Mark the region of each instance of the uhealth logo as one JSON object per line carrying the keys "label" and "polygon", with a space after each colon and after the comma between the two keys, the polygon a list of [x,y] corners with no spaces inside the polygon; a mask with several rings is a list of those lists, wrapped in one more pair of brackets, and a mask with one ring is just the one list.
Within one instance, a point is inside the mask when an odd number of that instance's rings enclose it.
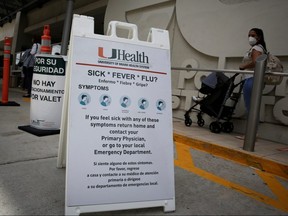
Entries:
{"label": "uhealth logo", "polygon": [[[141,52],[137,51],[134,53],[128,53],[126,50],[116,49],[113,48],[110,52],[105,49],[105,51],[103,47],[98,47],[98,57],[103,59],[110,60],[126,61],[131,62],[140,63],[144,63],[148,64],[149,63],[149,59],[148,56],[146,56],[144,52]],[[104,53],[105,52],[105,54],[110,53],[110,56],[105,56]]]}

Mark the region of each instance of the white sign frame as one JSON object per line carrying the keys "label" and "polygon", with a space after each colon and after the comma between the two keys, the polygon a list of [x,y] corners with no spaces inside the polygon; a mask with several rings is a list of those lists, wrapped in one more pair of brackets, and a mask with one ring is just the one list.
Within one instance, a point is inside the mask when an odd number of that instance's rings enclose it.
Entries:
{"label": "white sign frame", "polygon": [[[93,18],[84,16],[74,15],[73,19],[69,51],[67,71],[66,87],[62,117],[62,122],[59,147],[57,167],[63,167],[66,160],[64,153],[66,150],[66,136],[67,138],[67,158],[66,181],[66,186],[65,215],[78,214],[85,212],[94,212],[120,210],[163,206],[165,212],[175,211],[174,167],[173,150],[172,108],[171,91],[170,47],[169,42],[169,36],[167,31],[151,28],[148,38],[148,42],[138,41],[138,35],[137,26],[131,24],[114,21],[109,23],[108,34],[110,36],[94,35],[93,30],[94,22]],[[168,124],[164,126],[165,133],[162,135],[167,145],[167,151],[168,155],[163,154],[161,149],[157,150],[158,158],[162,153],[166,167],[166,171],[162,163],[162,168],[156,167],[161,171],[158,179],[161,185],[160,189],[163,193],[164,199],[154,197],[151,201],[147,196],[144,200],[139,199],[127,201],[114,203],[88,203],[84,194],[82,194],[84,202],[79,202],[80,198],[76,197],[77,192],[71,192],[75,183],[71,176],[75,176],[72,163],[76,154],[72,147],[70,150],[70,145],[77,137],[73,136],[70,119],[72,114],[74,116],[75,101],[72,97],[76,97],[80,98],[71,85],[75,83],[75,79],[71,79],[71,72],[75,67],[75,61],[73,66],[73,60],[77,54],[73,53],[74,48],[77,48],[78,44],[79,38],[86,40],[91,39],[107,41],[118,44],[120,43],[129,46],[136,46],[147,47],[147,49],[159,50],[167,56],[170,61],[157,63],[157,65],[165,64],[165,70],[169,69],[165,74],[168,79],[165,79],[166,84],[165,91],[165,100],[168,112],[164,115],[166,123],[168,119]],[[118,27],[129,31],[128,39],[124,38],[118,38],[115,31]],[[156,82],[157,78],[150,80],[152,82]],[[83,183],[80,177],[79,184]],[[162,184],[166,187],[164,191]],[[158,85],[154,83],[154,87]],[[154,108],[156,108],[154,100]]]}

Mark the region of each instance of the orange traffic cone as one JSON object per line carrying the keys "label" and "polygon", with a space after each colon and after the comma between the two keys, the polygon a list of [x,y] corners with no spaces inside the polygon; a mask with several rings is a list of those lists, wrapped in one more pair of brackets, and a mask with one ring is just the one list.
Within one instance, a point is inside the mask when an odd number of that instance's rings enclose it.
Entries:
{"label": "orange traffic cone", "polygon": [[9,102],[8,100],[9,84],[10,68],[10,64],[11,46],[11,38],[7,37],[5,37],[4,42],[4,49],[3,68],[3,72],[2,91],[2,101],[0,102],[0,106],[20,106],[20,105],[14,102]]}
{"label": "orange traffic cone", "polygon": [[49,25],[45,25],[44,27],[43,34],[41,37],[41,54],[51,54],[51,40],[50,31],[50,27]]}

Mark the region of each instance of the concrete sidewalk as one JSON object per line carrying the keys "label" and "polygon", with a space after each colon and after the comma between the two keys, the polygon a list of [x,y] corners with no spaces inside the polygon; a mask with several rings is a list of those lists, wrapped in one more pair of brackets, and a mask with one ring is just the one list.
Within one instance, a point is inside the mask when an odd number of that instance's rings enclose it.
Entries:
{"label": "concrete sidewalk", "polygon": [[[59,135],[40,137],[19,130],[18,126],[28,125],[30,117],[30,101],[22,98],[23,91],[16,89],[10,89],[9,96],[9,101],[14,101],[20,104],[20,107],[0,107],[0,215],[63,215],[65,207],[65,169],[57,169],[56,166],[58,149]],[[234,134],[212,134],[209,129],[196,126],[186,127],[183,120],[173,119],[174,141],[186,144],[197,150],[221,157],[248,166],[255,167],[268,172],[271,165],[275,174],[285,178],[288,173],[288,156],[287,145],[281,144],[259,139],[256,144],[255,152],[242,151],[243,141],[236,139]],[[175,167],[176,193],[176,212],[170,215],[216,214],[247,214],[264,214],[285,215],[286,213],[239,195],[235,191],[231,191],[208,182],[203,183],[204,180],[182,169]],[[162,208],[134,210],[120,212],[124,214],[164,215]],[[223,198],[217,198],[222,194],[226,194]],[[104,213],[104,215],[112,215],[115,213]],[[240,169],[247,169],[241,165]],[[224,201],[227,205],[221,205]]]}

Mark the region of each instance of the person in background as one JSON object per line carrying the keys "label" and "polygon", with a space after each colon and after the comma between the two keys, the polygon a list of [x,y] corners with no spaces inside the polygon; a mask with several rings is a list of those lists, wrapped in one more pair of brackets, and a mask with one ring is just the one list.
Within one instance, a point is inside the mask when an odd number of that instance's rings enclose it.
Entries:
{"label": "person in background", "polygon": [[21,80],[21,82],[19,86],[20,87],[24,90],[28,90],[27,89],[26,83],[27,85],[26,77],[27,79],[26,73],[26,69],[28,68],[24,67],[23,68],[23,64],[29,56],[31,51],[31,49],[27,49],[24,47],[22,47],[21,51],[21,55],[19,60],[18,67],[22,67]]}
{"label": "person in background", "polygon": [[40,53],[40,47],[41,49],[40,41],[40,37],[35,36],[32,38],[32,42],[33,44],[28,57],[27,57],[23,63],[23,71],[25,71],[25,75],[26,77],[25,79],[26,83],[24,84],[27,89],[27,93],[22,97],[31,97],[31,92],[33,73],[33,69],[35,62],[35,55]]}
{"label": "person in background", "polygon": [[[249,31],[248,36],[248,40],[250,47],[250,48],[246,53],[243,58],[243,60],[239,67],[240,70],[254,70],[255,66],[256,60],[259,56],[265,53],[266,47],[263,30],[258,28],[253,28]],[[243,93],[246,111],[247,115],[249,113],[251,97],[252,90],[253,84],[253,75],[249,74],[245,74],[245,80],[243,88]],[[244,139],[246,137],[242,136],[235,136],[240,139]]]}

